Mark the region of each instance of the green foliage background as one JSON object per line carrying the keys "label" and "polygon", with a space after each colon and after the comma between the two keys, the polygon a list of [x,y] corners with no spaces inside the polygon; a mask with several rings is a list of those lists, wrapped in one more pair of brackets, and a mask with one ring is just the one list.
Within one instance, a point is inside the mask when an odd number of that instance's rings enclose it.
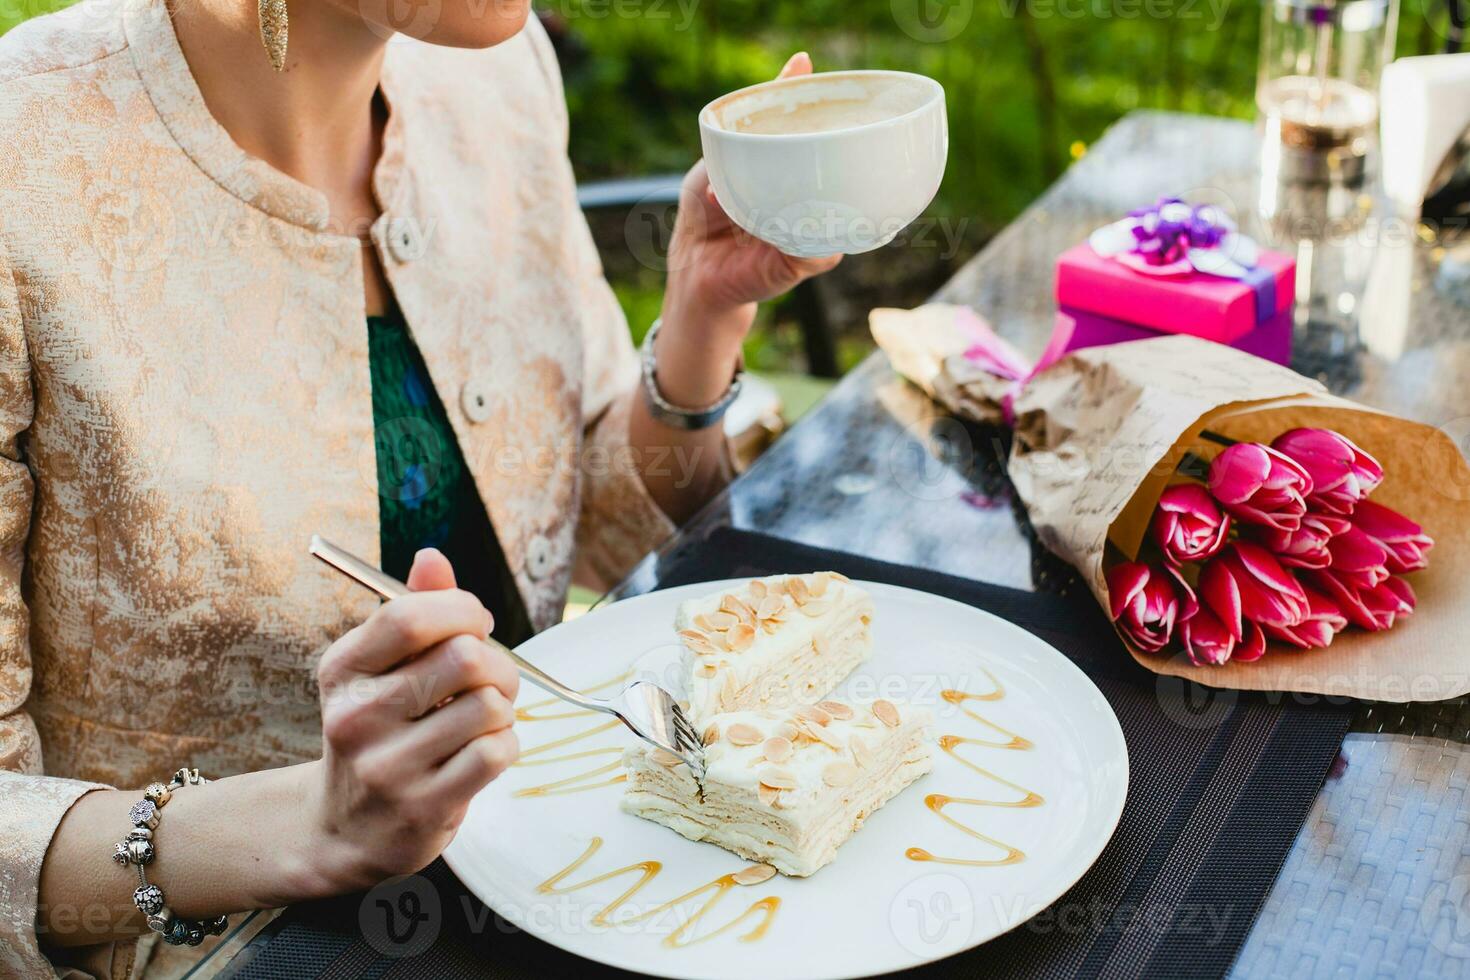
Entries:
{"label": "green foliage background", "polygon": [[[1135,108],[1159,108],[1251,118],[1260,15],[1260,0],[536,0],[561,43],[572,126],[572,158],[581,179],[682,171],[699,155],[696,115],[701,105],[724,92],[774,76],[790,53],[806,49],[820,70],[868,66],[918,71],[940,80],[946,89],[952,136],[949,169],[931,214],[964,221],[981,231],[966,244],[971,250],[1020,211],[1119,116]],[[1437,52],[1444,36],[1444,0],[1404,0],[1397,35],[1400,55]],[[633,325],[647,324],[659,307],[659,277],[634,268],[613,280]],[[24,19],[65,6],[68,0],[0,0],[0,33]],[[767,309],[750,354],[756,363],[784,367],[790,356],[764,356],[772,329],[784,322],[790,350],[791,325],[777,306],[774,320]],[[438,0],[447,4],[496,0]]]}

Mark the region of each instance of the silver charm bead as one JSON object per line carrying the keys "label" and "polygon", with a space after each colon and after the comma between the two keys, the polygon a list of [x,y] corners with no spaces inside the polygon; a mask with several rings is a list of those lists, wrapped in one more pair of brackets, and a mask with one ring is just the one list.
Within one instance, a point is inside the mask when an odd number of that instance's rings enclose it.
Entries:
{"label": "silver charm bead", "polygon": [[154,857],[154,850],[152,842],[147,840],[130,840],[125,842],[129,861],[134,864],[141,866],[151,863]]}
{"label": "silver charm bead", "polygon": [[154,803],[157,807],[161,808],[168,802],[171,797],[172,792],[168,786],[162,783],[156,782],[149,785],[145,790],[144,795],[146,799]]}
{"label": "silver charm bead", "polygon": [[153,931],[166,934],[175,918],[174,914],[170,908],[163,906],[156,912],[147,916],[147,925]]}
{"label": "silver charm bead", "polygon": [[[188,943],[195,929],[191,923],[181,918],[176,917],[171,919],[166,930],[162,933],[164,942],[170,945],[184,945]],[[198,943],[189,943],[194,946]],[[202,931],[200,937],[202,942]]]}
{"label": "silver charm bead", "polygon": [[131,863],[131,858],[128,843],[124,841],[115,844],[112,857],[115,863],[125,866]]}
{"label": "silver charm bead", "polygon": [[131,806],[129,812],[129,819],[135,826],[144,827],[151,829],[156,828],[159,820],[158,806],[151,800],[145,799],[139,801]]}
{"label": "silver charm bead", "polygon": [[164,908],[164,896],[162,891],[157,885],[147,884],[136,889],[133,894],[133,899],[136,907],[147,916],[154,915]]}
{"label": "silver charm bead", "polygon": [[153,835],[153,831],[146,827],[135,827],[128,833],[127,840],[151,840]]}

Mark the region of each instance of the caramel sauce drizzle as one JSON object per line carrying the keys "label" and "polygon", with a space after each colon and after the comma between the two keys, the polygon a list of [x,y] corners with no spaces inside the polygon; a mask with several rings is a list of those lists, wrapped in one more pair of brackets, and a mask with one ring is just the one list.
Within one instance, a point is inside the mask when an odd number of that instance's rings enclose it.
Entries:
{"label": "caramel sauce drizzle", "polygon": [[1031,741],[999,725],[966,706],[968,701],[999,701],[1005,696],[1004,687],[990,671],[981,668],[992,683],[992,691],[980,694],[947,689],[940,694],[943,700],[956,705],[967,716],[1003,736],[1003,740],[944,735],[937,741],[941,750],[974,772],[1019,794],[1017,799],[998,799],[959,797],[936,793],[925,796],[925,806],[943,821],[967,835],[997,849],[998,856],[990,858],[938,857],[922,847],[909,847],[904,856],[914,861],[981,867],[992,867],[1018,863],[1027,857],[1023,851],[963,823],[945,811],[951,806],[1015,808],[1033,808],[1045,803],[1041,795],[985,769],[960,754],[959,746],[972,745],[993,749],[1026,751],[1035,747]]}
{"label": "caramel sauce drizzle", "polygon": [[[601,746],[563,754],[542,757],[544,753],[565,747],[619,727],[621,723],[614,719],[600,722],[585,730],[544,743],[523,749],[517,767],[539,766],[599,757],[612,757],[611,761],[561,779],[517,790],[510,795],[514,798],[542,797],[588,791],[625,782],[626,776],[621,770],[622,748],[615,745]],[[598,717],[598,713],[580,708],[542,713],[543,709],[565,703],[556,698],[548,698],[515,710],[516,723],[524,724],[581,717]],[[625,681],[633,674],[630,670],[586,689],[590,692],[606,689]]]}
{"label": "caramel sauce drizzle", "polygon": [[[681,948],[709,940],[735,929],[750,918],[757,916],[761,919],[738,939],[743,942],[756,941],[766,934],[780,904],[780,897],[770,896],[755,901],[734,919],[698,937],[688,938],[688,933],[734,888],[740,887],[733,874],[727,874],[647,911],[623,918],[618,923],[633,923],[650,919],[671,911],[706,893],[711,893],[702,905],[661,942],[667,948]],[[599,911],[591,920],[596,926],[611,926],[616,913],[661,872],[664,864],[653,860],[638,862],[567,885],[561,883],[584,865],[601,847],[603,838],[593,837],[585,851],[569,865],[537,886],[537,891],[543,894],[565,894],[594,886],[632,873],[638,876],[629,887]]]}

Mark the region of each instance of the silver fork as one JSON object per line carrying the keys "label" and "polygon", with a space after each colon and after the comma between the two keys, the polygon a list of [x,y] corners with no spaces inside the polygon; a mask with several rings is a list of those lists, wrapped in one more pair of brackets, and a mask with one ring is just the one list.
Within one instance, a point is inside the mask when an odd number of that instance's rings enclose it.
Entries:
{"label": "silver fork", "polygon": [[[509,656],[522,676],[559,698],[584,709],[613,715],[638,737],[686,762],[701,781],[705,773],[702,740],[673,697],[661,687],[649,681],[635,681],[614,697],[603,700],[589,697],[554,679],[510,649],[487,636],[485,643]],[[309,550],[313,556],[388,600],[409,594],[407,586],[368,563],[317,535],[313,535]]]}

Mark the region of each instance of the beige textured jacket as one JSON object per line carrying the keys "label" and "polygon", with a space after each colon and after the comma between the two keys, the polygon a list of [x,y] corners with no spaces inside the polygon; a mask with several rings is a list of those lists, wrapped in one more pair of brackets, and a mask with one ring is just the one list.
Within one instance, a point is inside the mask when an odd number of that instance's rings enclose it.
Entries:
{"label": "beige textured jacket", "polygon": [[[0,912],[0,976],[51,974],[34,933],[38,875],[48,843],[66,809],[95,782],[136,788],[187,763],[213,776],[294,763],[319,756],[319,714],[312,686],[314,661],[329,642],[368,615],[376,601],[308,558],[308,537],[317,531],[372,559],[378,555],[378,504],[360,244],[328,228],[325,198],[242,152],[211,116],[187,67],[161,0],[88,0],[69,10],[27,23],[0,38],[0,770]],[[450,50],[399,39],[389,46],[382,86],[391,114],[373,184],[384,213],[372,238],[453,426],[535,625],[557,621],[575,560],[606,578],[626,568],[672,530],[630,464],[623,396],[637,380],[636,355],[578,209],[566,148],[567,118],[554,54],[536,22],[492,51]],[[124,873],[99,853],[98,874]]]}

